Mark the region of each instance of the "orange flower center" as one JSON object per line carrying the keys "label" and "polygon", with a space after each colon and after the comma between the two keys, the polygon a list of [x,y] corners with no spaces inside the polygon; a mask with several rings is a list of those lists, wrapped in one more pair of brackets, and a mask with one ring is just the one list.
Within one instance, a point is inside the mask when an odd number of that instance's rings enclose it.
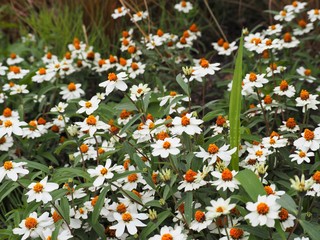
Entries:
{"label": "orange flower center", "polygon": [[109,73],[108,76],[108,80],[111,81],[116,81],[118,79],[116,74],[114,73]]}
{"label": "orange flower center", "polygon": [[156,135],[156,138],[159,140],[164,140],[164,139],[169,137],[169,134],[166,132],[162,131]]}
{"label": "orange flower center", "polygon": [[209,66],[209,62],[205,59],[201,59],[200,62],[201,67],[206,68],[210,67]]}
{"label": "orange flower center", "polygon": [[217,42],[218,46],[221,46],[219,47],[223,46],[224,42],[225,42],[223,38],[220,38]]}
{"label": "orange flower center", "polygon": [[320,183],[320,171],[316,171],[313,176],[313,180],[317,182],[318,183]]}
{"label": "orange flower center", "polygon": [[186,44],[187,42],[185,37],[181,37],[180,40],[181,45],[182,44]]}
{"label": "orange flower center", "polygon": [[315,15],[319,15],[320,14],[319,9],[314,9],[314,13]]}
{"label": "orange flower center", "polygon": [[299,154],[298,154],[300,158],[304,158],[306,155],[306,153],[300,150]]}
{"label": "orange flower center", "polygon": [[100,59],[98,62],[99,67],[102,67],[105,63],[106,65],[106,63],[105,59]]}
{"label": "orange flower center", "polygon": [[226,122],[226,120],[223,116],[219,115],[217,118],[216,123],[218,126],[223,126]]}
{"label": "orange flower center", "polygon": [[134,61],[131,65],[131,67],[134,71],[138,69],[139,69],[139,67],[137,63],[135,62]]}
{"label": "orange flower center", "polygon": [[121,214],[126,212],[127,207],[122,203],[118,204],[118,205],[116,209],[118,213],[122,213]]}
{"label": "orange flower center", "polygon": [[171,143],[167,141],[166,140],[163,144],[163,148],[165,149],[169,149],[171,145]]}
{"label": "orange flower center", "polygon": [[157,35],[160,37],[164,35],[164,32],[160,29],[157,30]]}
{"label": "orange flower center", "polygon": [[275,30],[276,28],[276,26],[274,25],[272,25],[270,26],[271,30]]}
{"label": "orange flower center", "polygon": [[21,71],[20,67],[16,66],[10,66],[9,69],[9,71],[15,73],[15,74],[19,74]]}
{"label": "orange flower center", "polygon": [[305,129],[304,134],[304,138],[308,141],[315,139],[314,138],[314,132],[308,129]]}
{"label": "orange flower center", "polygon": [[91,201],[91,205],[94,206],[95,206],[98,200],[99,196],[95,196]]}
{"label": "orange flower center", "polygon": [[275,70],[277,69],[277,64],[275,63],[271,63],[269,67],[270,67],[270,69],[274,71]]}
{"label": "orange flower center", "polygon": [[51,51],[50,53],[49,51],[46,55],[47,60],[48,59],[51,59],[52,57]]}
{"label": "orange flower center", "polygon": [[220,212],[221,213],[224,211],[223,207],[220,206],[216,208],[216,212]]}
{"label": "orange flower center", "polygon": [[284,17],[286,16],[287,12],[283,10],[283,11],[280,12],[280,15]]}
{"label": "orange flower center", "polygon": [[158,174],[154,172],[153,174],[152,172],[152,182],[155,184],[157,184],[157,180]]}
{"label": "orange flower center", "polygon": [[298,6],[298,2],[296,1],[295,0],[292,4],[292,6],[297,7]]}
{"label": "orange flower center", "polygon": [[76,86],[75,83],[71,82],[72,83],[69,83],[68,88],[69,92],[70,90],[71,92],[76,90]]}
{"label": "orange flower center", "polygon": [[201,222],[205,221],[206,217],[205,218],[205,213],[199,210],[197,210],[195,214],[195,217],[196,221]]}
{"label": "orange flower center", "polygon": [[131,54],[135,53],[136,51],[136,50],[135,46],[129,46],[128,49],[128,53]]}
{"label": "orange flower center", "polygon": [[170,91],[170,94],[168,94],[172,97],[176,96],[177,94],[178,93],[174,91]]}
{"label": "orange flower center", "polygon": [[25,227],[29,229],[33,229],[36,228],[38,223],[36,219],[32,217],[29,217],[25,219]]}
{"label": "orange flower center", "polygon": [[249,159],[247,162],[248,165],[255,165],[256,161],[257,163],[256,159]]}
{"label": "orange flower center", "polygon": [[258,204],[257,207],[257,212],[262,215],[266,215],[269,211],[269,206],[265,203],[262,202]]}
{"label": "orange flower center", "polygon": [[35,130],[37,127],[37,122],[34,120],[33,120],[29,122],[29,126],[32,126],[28,129],[32,130]]}
{"label": "orange flower center", "polygon": [[123,31],[122,33],[122,37],[126,38],[129,37],[129,32],[127,31]]}
{"label": "orange flower center", "polygon": [[245,232],[241,229],[237,228],[231,228],[229,233],[231,238],[234,239],[241,239],[244,233]]}
{"label": "orange flower center", "polygon": [[37,193],[42,192],[43,188],[43,185],[39,182],[35,184],[33,188],[33,190]]}
{"label": "orange flower center", "polygon": [[183,203],[179,205],[178,209],[180,213],[184,213],[184,203]]}
{"label": "orange flower center", "polygon": [[92,115],[88,116],[88,118],[86,119],[86,123],[89,125],[96,125],[97,121],[95,117]]}
{"label": "orange flower center", "polygon": [[289,215],[287,210],[285,208],[281,208],[281,209],[278,215],[279,215],[280,219],[280,221],[284,221],[288,219]]}
{"label": "orange flower center", "polygon": [[265,44],[268,46],[271,46],[272,44],[272,39],[267,39]]}
{"label": "orange flower center", "polygon": [[304,73],[306,76],[310,76],[311,74],[311,69],[305,69]]}
{"label": "orange flower center", "polygon": [[45,75],[46,73],[46,69],[44,68],[40,68],[39,71],[40,76],[41,75]]}
{"label": "orange flower center", "polygon": [[59,221],[59,220],[63,218],[57,213],[59,212],[55,211],[54,211],[52,215],[52,217],[55,223]]}
{"label": "orange flower center", "polygon": [[181,124],[184,126],[186,126],[190,124],[190,119],[188,117],[184,116],[181,118]]}
{"label": "orange flower center", "polygon": [[13,116],[12,115],[12,110],[9,108],[5,108],[3,111],[3,116],[8,118],[9,117]]}
{"label": "orange flower center", "polygon": [[92,107],[92,103],[89,101],[88,100],[85,104],[85,107],[88,108]]}
{"label": "orange flower center", "polygon": [[307,24],[305,20],[304,21],[303,19],[299,21],[298,24],[301,28],[305,28]]}
{"label": "orange flower center", "polygon": [[10,56],[11,59],[14,59],[18,56],[14,53],[11,53]]}
{"label": "orange flower center", "polygon": [[117,8],[118,13],[122,13],[122,8],[120,7]]}
{"label": "orange flower center", "polygon": [[127,179],[128,179],[129,182],[136,182],[138,179],[138,175],[135,173],[128,175]]}
{"label": "orange flower center", "polygon": [[120,118],[122,119],[126,119],[130,116],[130,112],[129,112],[125,109],[124,108],[120,114]]}
{"label": "orange flower center", "polygon": [[193,32],[197,32],[198,30],[198,29],[197,25],[193,23],[189,28],[190,31]]}
{"label": "orange flower center", "polygon": [[120,58],[119,61],[120,65],[125,66],[127,63],[126,59],[122,58]]}
{"label": "orange flower center", "polygon": [[5,161],[3,165],[5,170],[11,170],[13,167],[12,161]]}
{"label": "orange flower center", "polygon": [[87,53],[87,59],[90,60],[94,60],[95,54],[95,53],[91,51],[92,52]]}
{"label": "orange flower center", "polygon": [[79,212],[80,214],[84,214],[84,212],[83,208],[79,208]]}
{"label": "orange flower center", "polygon": [[0,140],[0,144],[4,144],[6,142],[6,138],[5,137],[1,137]]}
{"label": "orange flower center", "polygon": [[195,179],[195,175],[196,177],[197,173],[191,169],[189,169],[186,173],[184,177],[184,179],[188,182],[193,182]]}
{"label": "orange flower center", "polygon": [[264,103],[267,104],[271,104],[272,103],[272,99],[270,95],[266,95],[266,97],[264,99]]}
{"label": "orange flower center", "polygon": [[181,5],[182,7],[186,7],[187,5],[186,1],[181,1]]}
{"label": "orange flower center", "polygon": [[251,72],[249,75],[249,79],[251,82],[255,82],[257,79],[257,75],[255,73]]}
{"label": "orange flower center", "polygon": [[226,168],[226,169],[223,170],[222,175],[222,180],[227,181],[231,181],[233,178],[232,172],[230,170]]}
{"label": "orange flower center", "polygon": [[108,173],[108,170],[106,168],[102,168],[100,171],[101,174],[104,175]]}
{"label": "orange flower center", "polygon": [[71,59],[71,53],[70,52],[66,52],[65,55],[66,60],[67,59]]}
{"label": "orange flower center", "polygon": [[291,129],[292,129],[296,126],[296,122],[294,118],[289,118],[286,122],[286,127],[287,127]]}
{"label": "orange flower center", "polygon": [[261,39],[259,38],[252,38],[251,41],[251,43],[255,43],[253,44],[257,45],[261,43]]}
{"label": "orange flower center", "polygon": [[223,44],[223,48],[226,50],[230,48],[228,47],[230,47],[228,42],[224,42]]}
{"label": "orange flower center", "polygon": [[89,149],[88,145],[84,144],[83,143],[80,147],[79,146],[80,150],[82,153],[86,153]]}
{"label": "orange flower center", "polygon": [[256,151],[255,155],[256,153],[256,156],[261,157],[263,155],[263,151],[261,150],[257,150],[259,151]]}
{"label": "orange flower center", "polygon": [[309,99],[309,92],[306,90],[301,90],[300,94],[300,98],[303,100],[305,100]]}
{"label": "orange flower center", "polygon": [[132,219],[132,217],[130,213],[126,212],[127,213],[122,214],[122,220],[126,222],[130,222]]}
{"label": "orange flower center", "polygon": [[115,57],[112,55],[110,55],[109,58],[110,63],[115,63],[117,61]]}
{"label": "orange flower center", "polygon": [[275,138],[270,138],[269,144],[270,143],[272,145],[276,143],[277,142],[273,139]]}
{"label": "orange flower center", "polygon": [[265,186],[264,189],[267,194],[267,195],[271,195],[275,193],[274,192],[273,189],[269,186]]}
{"label": "orange flower center", "polygon": [[280,90],[282,91],[286,91],[288,88],[288,84],[286,80],[282,80],[280,84]]}
{"label": "orange flower center", "polygon": [[218,152],[219,151],[219,147],[215,144],[209,144],[208,148],[208,152],[211,154],[214,154]]}
{"label": "orange flower center", "polygon": [[285,42],[291,42],[292,41],[292,37],[290,33],[288,32],[284,34],[283,39]]}
{"label": "orange flower center", "polygon": [[4,123],[4,126],[7,127],[11,127],[13,125],[11,121],[10,120],[6,120]]}
{"label": "orange flower center", "polygon": [[173,240],[173,236],[171,234],[167,233],[166,233],[162,235],[161,240]]}

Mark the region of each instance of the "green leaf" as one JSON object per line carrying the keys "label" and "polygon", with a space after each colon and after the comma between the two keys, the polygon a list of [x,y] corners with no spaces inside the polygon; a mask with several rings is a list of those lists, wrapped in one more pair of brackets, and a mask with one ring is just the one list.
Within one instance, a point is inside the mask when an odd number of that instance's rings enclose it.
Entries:
{"label": "green leaf", "polygon": [[15,189],[19,186],[17,183],[10,180],[8,181],[7,181],[1,184],[0,189],[0,201],[1,203],[3,199],[7,196]]}
{"label": "green leaf", "polygon": [[63,221],[61,218],[59,221],[55,223],[55,229],[52,233],[51,238],[51,240],[57,240],[57,239],[61,225],[62,225]]}
{"label": "green leaf", "polygon": [[149,235],[156,230],[165,219],[171,215],[171,212],[169,211],[164,211],[160,213],[159,213],[157,218],[156,221],[157,222],[149,222],[145,228],[143,230],[140,235],[139,234],[140,239],[147,239],[148,235]]}
{"label": "green leaf", "polygon": [[266,195],[266,193],[262,184],[259,180],[257,175],[255,173],[248,169],[247,169],[240,171],[235,177],[241,184],[241,185],[253,201],[256,201],[258,197],[258,195]]}
{"label": "green leaf", "polygon": [[283,195],[278,199],[275,201],[279,204],[284,208],[287,209],[287,210],[295,215],[299,214],[298,213],[297,208],[297,206],[295,202],[288,194],[285,194]]}
{"label": "green leaf", "polygon": [[92,223],[95,225],[97,222],[100,215],[101,210],[105,202],[106,195],[110,188],[109,187],[105,187],[99,195],[98,199],[94,207],[93,213],[92,216]]}
{"label": "green leaf", "polygon": [[148,92],[148,94],[147,92],[143,98],[144,111],[147,112],[148,107],[150,102],[151,92]]}
{"label": "green leaf", "polygon": [[61,203],[60,204],[62,212],[61,213],[65,221],[69,224],[70,224],[70,208],[68,200],[66,197],[62,197],[61,199]]}
{"label": "green leaf", "polygon": [[230,98],[229,107],[230,134],[230,149],[236,147],[237,151],[232,155],[231,164],[231,169],[238,171],[239,169],[239,162],[238,149],[240,142],[240,123],[241,101],[242,97],[241,93],[242,85],[242,68],[243,46],[243,34],[240,39],[239,49],[238,50],[235,67]]}
{"label": "green leaf", "polygon": [[122,191],[125,195],[141,205],[143,205],[142,201],[141,200],[137,195],[130,191],[126,190],[122,190]]}
{"label": "green leaf", "polygon": [[310,222],[303,220],[299,220],[299,222],[303,228],[304,230],[309,236],[312,240],[318,240],[319,238],[320,228],[319,224],[310,223]]}
{"label": "green leaf", "polygon": [[177,82],[186,94],[189,95],[189,88],[187,83],[185,83],[183,79],[181,74],[178,74],[176,78],[176,80]]}
{"label": "green leaf", "polygon": [[193,193],[192,191],[188,191],[187,193],[186,191],[185,204],[185,215],[187,223],[190,224],[192,217],[193,209],[192,205],[193,199]]}
{"label": "green leaf", "polygon": [[275,222],[275,226],[276,230],[280,237],[280,239],[284,240],[288,239],[286,237],[286,235],[282,228],[279,220],[276,220]]}
{"label": "green leaf", "polygon": [[102,240],[105,240],[106,239],[105,230],[103,226],[99,223],[94,223],[93,224],[92,219],[89,218],[89,224],[91,225],[93,229],[98,235]]}
{"label": "green leaf", "polygon": [[63,149],[70,145],[75,145],[73,146],[77,147],[77,144],[75,140],[66,140],[68,141],[64,141],[63,144],[56,148],[57,149],[53,152],[58,155]]}

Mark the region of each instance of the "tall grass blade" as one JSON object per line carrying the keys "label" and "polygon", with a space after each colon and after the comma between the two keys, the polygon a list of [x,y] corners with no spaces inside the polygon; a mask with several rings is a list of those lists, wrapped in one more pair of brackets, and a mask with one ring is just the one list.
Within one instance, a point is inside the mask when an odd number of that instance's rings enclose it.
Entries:
{"label": "tall grass blade", "polygon": [[239,49],[238,49],[235,67],[232,85],[232,89],[230,97],[229,110],[230,132],[230,148],[236,147],[237,151],[232,155],[231,165],[231,169],[239,171],[239,164],[238,149],[240,142],[240,119],[241,103],[242,71],[243,46],[243,34],[240,39]]}

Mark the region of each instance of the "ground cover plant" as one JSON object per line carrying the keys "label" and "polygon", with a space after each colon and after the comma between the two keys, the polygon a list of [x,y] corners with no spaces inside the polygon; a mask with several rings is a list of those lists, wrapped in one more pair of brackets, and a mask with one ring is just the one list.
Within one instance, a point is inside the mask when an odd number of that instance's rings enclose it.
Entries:
{"label": "ground cover plant", "polygon": [[[236,39],[229,39],[222,30],[207,1],[202,3],[187,1],[172,3],[168,11],[157,11],[169,7],[161,4],[154,9],[149,4],[134,5],[121,0],[110,17],[120,22],[123,30],[119,35],[115,44],[108,52],[98,51],[89,44],[91,35],[77,36],[65,46],[53,45],[31,33],[9,46],[0,63],[0,152],[0,239],[149,239],[153,240],[192,239],[319,239],[320,158],[319,69],[319,34],[320,10],[302,1],[294,1],[280,9],[267,11],[271,21],[254,29],[239,29]],[[200,7],[206,7],[222,38],[212,39],[209,48],[202,39],[211,39],[197,21]],[[60,49],[68,49],[65,53],[59,56]],[[169,22],[158,20],[170,17]],[[34,18],[32,24],[39,24]]]}

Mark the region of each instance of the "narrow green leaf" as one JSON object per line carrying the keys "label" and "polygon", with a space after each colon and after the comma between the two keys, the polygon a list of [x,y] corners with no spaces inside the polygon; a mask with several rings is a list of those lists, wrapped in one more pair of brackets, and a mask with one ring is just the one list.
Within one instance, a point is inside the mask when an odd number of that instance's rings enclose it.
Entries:
{"label": "narrow green leaf", "polygon": [[151,92],[148,92],[148,94],[147,92],[143,98],[144,111],[147,112],[148,107],[150,102],[151,96]]}
{"label": "narrow green leaf", "polygon": [[141,205],[143,205],[142,201],[141,200],[137,195],[130,191],[126,190],[122,190],[122,191],[125,195]]}
{"label": "narrow green leaf", "polygon": [[299,220],[299,222],[303,228],[304,230],[309,236],[312,240],[318,240],[319,238],[320,228],[319,224],[310,223],[310,222],[303,220]]}
{"label": "narrow green leaf", "polygon": [[232,155],[231,164],[231,168],[238,171],[239,169],[239,162],[238,149],[240,142],[240,123],[241,101],[242,96],[241,91],[242,85],[241,87],[242,81],[242,67],[243,45],[243,35],[240,39],[239,49],[238,49],[236,61],[234,73],[231,92],[230,96],[229,109],[230,133],[230,148],[236,147],[237,151]]}
{"label": "narrow green leaf", "polygon": [[61,225],[62,225],[63,221],[61,218],[59,221],[55,223],[55,229],[52,233],[51,238],[51,240],[57,240],[57,239]]}
{"label": "narrow green leaf", "polygon": [[250,170],[248,169],[247,169],[240,171],[235,177],[241,184],[241,185],[253,201],[256,201],[258,197],[258,195],[266,195],[266,193],[262,184],[259,180],[256,174]]}
{"label": "narrow green leaf", "polygon": [[10,180],[10,181],[5,182],[1,184],[0,191],[0,201],[1,203],[3,199],[7,196],[15,189],[19,186],[17,183]]}
{"label": "narrow green leaf", "polygon": [[62,197],[61,200],[60,206],[61,206],[62,211],[61,215],[62,214],[65,221],[69,224],[70,224],[70,208],[68,200],[66,197]]}
{"label": "narrow green leaf", "polygon": [[280,237],[281,238],[279,239],[286,240],[286,235],[282,228],[280,224],[280,221],[278,220],[275,221],[275,226],[276,230]]}
{"label": "narrow green leaf", "polygon": [[192,217],[192,212],[193,208],[192,205],[193,197],[193,193],[192,191],[188,191],[187,193],[186,191],[185,204],[185,215],[187,223],[190,224]]}
{"label": "narrow green leaf", "polygon": [[189,91],[188,84],[184,82],[184,81],[181,74],[178,74],[176,78],[176,80],[177,82],[186,94],[189,95]]}
{"label": "narrow green leaf", "polygon": [[107,187],[102,190],[102,191],[99,195],[98,199],[94,207],[93,213],[92,216],[92,223],[95,225],[97,222],[100,215],[101,210],[105,202],[105,198],[108,191],[109,191],[109,187]]}
{"label": "narrow green leaf", "polygon": [[149,222],[145,228],[143,230],[139,236],[140,239],[147,239],[148,236],[157,229],[164,220],[171,215],[171,212],[167,211],[162,211],[164,212],[159,213],[157,218],[156,221],[157,222]]}
{"label": "narrow green leaf", "polygon": [[72,140],[68,140],[64,142],[63,141],[63,145],[62,143],[59,147],[55,148],[57,149],[53,152],[58,155],[63,149],[70,145],[75,145],[73,146],[77,147],[77,145],[76,141]]}

